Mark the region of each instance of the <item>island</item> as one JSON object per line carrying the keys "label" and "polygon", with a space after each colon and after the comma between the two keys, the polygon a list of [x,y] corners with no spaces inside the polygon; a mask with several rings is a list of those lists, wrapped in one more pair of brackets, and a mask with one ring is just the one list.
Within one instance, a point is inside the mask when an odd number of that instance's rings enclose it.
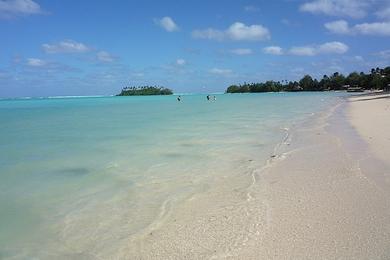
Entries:
{"label": "island", "polygon": [[171,89],[157,86],[141,86],[137,87],[124,87],[121,92],[122,93],[117,94],[117,96],[131,96],[150,95],[172,95],[173,93]]}
{"label": "island", "polygon": [[238,85],[231,85],[226,89],[226,93],[257,93],[261,92],[300,91],[325,91],[336,90],[361,91],[369,89],[372,90],[381,90],[390,91],[390,66],[383,69],[378,67],[371,69],[370,73],[367,74],[363,72],[352,72],[347,77],[337,71],[330,76],[324,75],[321,80],[318,80],[309,75],[306,75],[298,81],[289,81],[285,80],[279,81],[274,81],[270,80],[262,83],[246,83]]}

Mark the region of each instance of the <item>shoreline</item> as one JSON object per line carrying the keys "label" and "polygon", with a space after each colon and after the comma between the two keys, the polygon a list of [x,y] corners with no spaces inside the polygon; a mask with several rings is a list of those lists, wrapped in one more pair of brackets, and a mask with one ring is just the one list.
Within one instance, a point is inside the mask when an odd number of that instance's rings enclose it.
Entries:
{"label": "shoreline", "polygon": [[[185,172],[174,178],[170,176],[156,178],[152,175],[137,184],[140,192],[133,190],[133,197],[128,197],[128,190],[105,190],[113,194],[95,193],[100,196],[87,196],[64,208],[60,207],[58,212],[62,217],[44,226],[60,232],[57,239],[47,239],[41,244],[33,244],[25,249],[25,256],[32,255],[46,259],[65,256],[73,257],[82,256],[95,259],[117,258],[122,259],[320,259],[346,258],[381,259],[389,257],[390,237],[389,167],[374,152],[376,145],[360,134],[359,125],[355,126],[351,122],[355,108],[369,111],[365,104],[371,105],[386,99],[370,95],[368,101],[351,102],[364,96],[350,96],[340,95],[329,98],[321,97],[316,100],[320,108],[316,110],[305,109],[293,110],[296,116],[287,121],[275,121],[272,128],[261,128],[262,116],[257,113],[248,120],[240,113],[235,115],[238,120],[243,120],[238,129],[247,129],[247,136],[242,136],[233,131],[220,137],[226,149],[216,149],[210,156],[221,155],[201,171]],[[134,215],[128,204],[138,193],[140,197],[138,205],[133,205]],[[13,251],[23,258],[23,253],[11,247],[1,255],[11,256]],[[202,143],[195,139],[177,142],[185,145],[192,144],[196,146]],[[364,127],[368,120],[358,117]],[[386,121],[383,117],[371,123]],[[371,118],[372,112],[361,115]],[[165,193],[171,187],[174,193]],[[191,162],[188,169],[195,167]],[[156,189],[161,193],[152,193]],[[383,109],[383,105],[375,108]],[[369,133],[375,137],[377,133]]]}
{"label": "shoreline", "polygon": [[[126,249],[121,251],[120,257],[158,259],[168,257],[174,259],[186,258],[231,259],[274,259],[297,258],[301,259],[338,258],[381,259],[389,256],[390,240],[390,204],[388,191],[378,186],[378,179],[371,172],[377,167],[363,157],[371,154],[349,121],[340,127],[346,132],[342,133],[334,126],[349,117],[349,105],[346,99],[328,111],[324,111],[290,133],[293,137],[271,158],[271,164],[252,170],[252,183],[242,183],[242,176],[235,176],[227,182],[221,179],[220,190],[211,190],[195,195],[172,211],[166,222],[157,229],[139,239],[131,241]],[[234,179],[243,186],[234,185]],[[380,171],[379,165],[375,171]]]}

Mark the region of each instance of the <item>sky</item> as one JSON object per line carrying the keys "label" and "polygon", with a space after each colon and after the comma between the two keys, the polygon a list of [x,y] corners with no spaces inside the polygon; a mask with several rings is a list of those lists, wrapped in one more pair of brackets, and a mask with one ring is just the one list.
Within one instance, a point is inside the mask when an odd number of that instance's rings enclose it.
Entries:
{"label": "sky", "polygon": [[390,66],[390,0],[238,0],[234,1],[212,0],[163,1],[139,0],[84,1],[68,0],[0,0],[0,97],[23,97],[97,95],[110,95],[119,93],[122,88],[128,86],[157,85],[171,88],[177,93],[204,93],[223,92],[229,85],[247,82],[260,82],[268,80],[298,80],[308,73],[317,78],[337,71],[344,74],[354,71],[368,72],[373,67]]}

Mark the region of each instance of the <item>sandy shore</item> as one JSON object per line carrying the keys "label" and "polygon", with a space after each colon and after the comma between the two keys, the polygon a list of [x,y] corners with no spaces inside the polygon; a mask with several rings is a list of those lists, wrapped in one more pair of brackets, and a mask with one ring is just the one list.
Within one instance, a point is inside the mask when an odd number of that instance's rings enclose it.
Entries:
{"label": "sandy shore", "polygon": [[297,128],[279,148],[263,168],[256,168],[249,164],[245,175],[239,175],[220,180],[219,184],[203,193],[195,195],[169,212],[161,223],[146,233],[132,239],[120,254],[120,258],[135,259],[390,259],[390,184],[388,184],[390,173],[386,160],[390,154],[389,136],[390,130],[389,109],[390,99],[372,96],[343,101],[326,113],[315,115],[311,122]]}
{"label": "sandy shore", "polygon": [[390,94],[380,94],[374,95],[361,96],[350,98],[349,112],[352,125],[357,129],[359,133],[369,145],[369,149],[379,158],[386,163],[390,163]]}

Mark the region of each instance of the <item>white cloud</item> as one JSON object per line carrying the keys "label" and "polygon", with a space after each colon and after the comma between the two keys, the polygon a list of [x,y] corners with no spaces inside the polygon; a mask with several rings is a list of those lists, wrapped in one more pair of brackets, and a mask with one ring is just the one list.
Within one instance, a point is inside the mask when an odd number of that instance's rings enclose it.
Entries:
{"label": "white cloud", "polygon": [[160,26],[167,31],[170,32],[178,31],[179,29],[178,25],[175,23],[171,17],[170,17],[167,16],[160,19],[156,19],[155,22],[156,24]]}
{"label": "white cloud", "polygon": [[354,26],[355,31],[361,34],[366,35],[373,35],[386,36],[390,36],[390,22],[375,22],[373,23],[366,23],[358,24]]}
{"label": "white cloud", "polygon": [[236,22],[230,26],[226,32],[229,37],[230,38],[234,40],[265,40],[270,38],[270,34],[268,29],[261,25],[254,25],[246,26],[245,24],[238,22]]}
{"label": "white cloud", "polygon": [[42,14],[43,12],[39,4],[31,0],[1,0],[0,3],[0,17],[9,18],[18,15],[27,15],[38,14]]}
{"label": "white cloud", "polygon": [[336,21],[330,22],[324,24],[325,28],[329,30],[330,32],[338,34],[346,34],[350,33],[350,31],[348,23],[344,20],[340,20]]}
{"label": "white cloud", "polygon": [[55,44],[43,44],[42,46],[43,50],[47,53],[81,53],[90,51],[91,49],[84,44],[71,40],[65,40]]}
{"label": "white cloud", "polygon": [[277,46],[270,46],[263,48],[263,52],[267,54],[278,55],[282,55],[283,53],[283,49],[281,47]]}
{"label": "white cloud", "polygon": [[210,73],[218,75],[227,76],[232,74],[232,70],[228,69],[212,68],[214,69],[209,70]]}
{"label": "white cloud", "polygon": [[43,60],[36,58],[28,58],[27,60],[27,64],[28,66],[37,67],[42,67],[48,64],[47,63],[47,62]]}
{"label": "white cloud", "polygon": [[386,36],[390,36],[390,22],[383,22],[365,23],[357,24],[353,27],[349,27],[348,23],[343,20],[339,20],[341,21],[336,21],[328,23],[324,25],[326,29],[333,33],[342,34],[354,34],[369,35]]}
{"label": "white cloud", "polygon": [[346,16],[354,18],[361,18],[367,15],[367,8],[369,7],[371,0],[315,0],[310,2],[307,2],[300,6],[300,10],[306,12],[317,14],[323,14],[331,16]]}
{"label": "white cloud", "polygon": [[191,33],[194,38],[205,39],[220,40],[227,39],[239,41],[257,41],[270,39],[270,34],[269,30],[265,27],[261,25],[250,25],[248,26],[243,23],[239,22],[234,22],[230,27],[225,30],[219,30],[211,28],[206,29],[202,30],[196,30]]}
{"label": "white cloud", "polygon": [[209,29],[199,30],[194,30],[192,33],[192,37],[195,38],[201,39],[218,40],[223,40],[225,36],[225,33],[222,31],[211,28],[207,28]]}
{"label": "white cloud", "polygon": [[340,42],[333,41],[335,42],[329,42],[322,44],[318,46],[318,49],[316,49],[316,52],[320,54],[342,54],[348,51],[349,47],[345,44]]}
{"label": "white cloud", "polygon": [[299,47],[292,47],[289,52],[290,54],[300,56],[312,56],[316,55],[316,52],[314,47],[306,46],[303,46]]}
{"label": "white cloud", "polygon": [[180,66],[184,66],[186,64],[186,60],[179,58],[181,59],[177,59],[176,61],[176,65]]}
{"label": "white cloud", "polygon": [[61,63],[50,61],[43,60],[38,58],[27,58],[25,63],[22,64],[31,68],[31,69],[38,70],[42,70],[49,73],[56,72],[72,72],[79,71],[77,68],[71,67]]}
{"label": "white cloud", "polygon": [[96,56],[99,61],[109,63],[109,62],[113,62],[115,59],[111,54],[105,51],[101,51],[97,52]]}
{"label": "white cloud", "polygon": [[323,54],[342,54],[348,51],[349,47],[345,44],[340,42],[329,42],[319,45],[312,46],[308,46],[292,47],[289,51],[290,54],[300,56],[313,56]]}
{"label": "white cloud", "polygon": [[231,53],[237,55],[249,55],[253,53],[254,52],[250,49],[246,48],[237,48],[239,49],[234,49],[230,50]]}

